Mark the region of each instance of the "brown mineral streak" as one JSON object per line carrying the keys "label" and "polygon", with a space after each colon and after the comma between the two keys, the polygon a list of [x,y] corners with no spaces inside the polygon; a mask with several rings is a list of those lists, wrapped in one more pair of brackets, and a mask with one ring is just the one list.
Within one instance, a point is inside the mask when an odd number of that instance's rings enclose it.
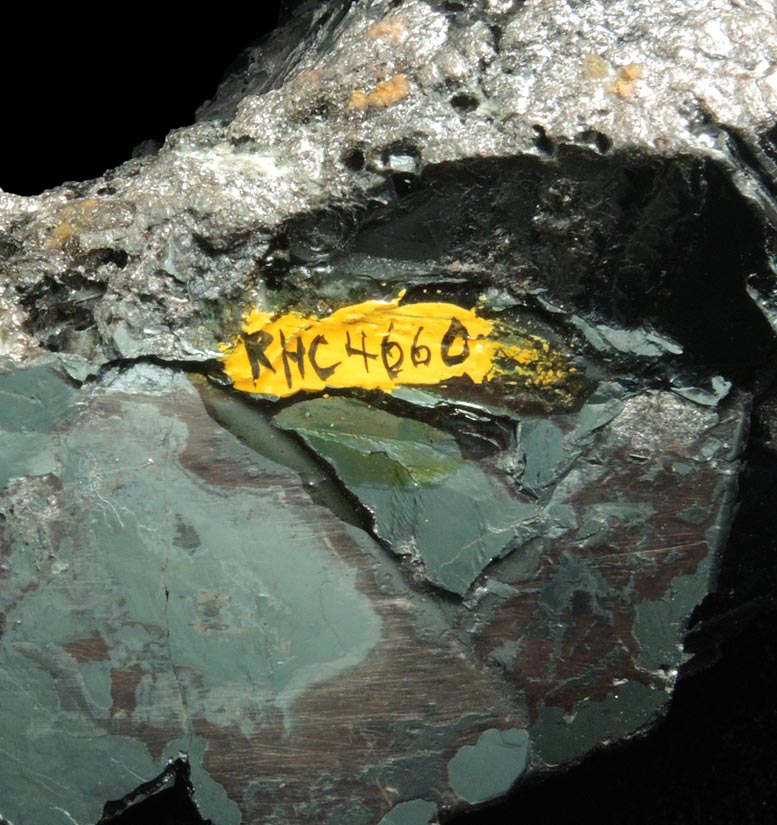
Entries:
{"label": "brown mineral streak", "polygon": [[112,699],[111,712],[111,718],[130,716],[136,708],[136,692],[145,671],[138,662],[126,668],[112,668],[110,672],[111,682],[110,690]]}
{"label": "brown mineral streak", "polygon": [[[387,766],[390,761],[410,755],[413,745],[392,735],[392,725],[405,722],[422,729],[427,725],[442,725],[478,715],[478,728],[522,726],[524,717],[517,719],[508,704],[458,651],[418,641],[404,616],[387,616],[387,608],[380,611],[386,622],[386,639],[363,664],[301,696],[293,708],[293,730],[287,732],[281,719],[258,723],[253,737],[247,739],[235,729],[217,728],[204,720],[194,719],[194,730],[208,737],[209,746],[205,756],[205,769],[220,781],[231,798],[239,800],[245,791],[245,767],[250,764],[253,776],[283,775],[285,785],[261,800],[257,809],[243,812],[253,821],[263,821],[270,811],[285,808],[290,815],[295,805],[311,800],[311,769],[314,765],[332,773],[331,783],[342,786],[337,795],[359,797],[370,807],[385,807],[385,790],[378,785],[360,784],[355,777],[372,766]],[[434,704],[425,700],[433,684],[436,697]],[[440,773],[451,754],[440,753]]]}
{"label": "brown mineral streak", "polygon": [[40,648],[29,644],[17,645],[16,649],[20,652],[51,678],[61,709],[65,711],[78,711],[89,718],[100,721],[101,708],[97,706],[85,686],[80,674],[71,667],[63,666],[62,657],[59,649],[51,648]]}
{"label": "brown mineral streak", "polygon": [[79,663],[106,661],[110,659],[109,650],[104,638],[96,629],[89,637],[72,641],[63,645],[63,649],[72,656]]}
{"label": "brown mineral streak", "polygon": [[[282,490],[287,477],[283,473],[275,473],[266,468],[260,469],[247,459],[237,460],[220,456],[213,443],[201,437],[195,427],[190,429],[190,434],[185,447],[179,457],[180,464],[188,471],[210,484],[227,489],[234,488],[262,488],[275,487]],[[186,412],[179,412],[179,417],[186,421]]]}
{"label": "brown mineral streak", "polygon": [[[311,800],[311,765],[322,765],[333,774],[332,781],[345,787],[344,796],[358,795],[368,806],[386,808],[386,789],[379,784],[360,784],[355,777],[371,765],[387,765],[392,758],[408,757],[412,747],[397,740],[391,726],[405,722],[422,727],[457,722],[468,716],[478,716],[477,731],[492,727],[524,727],[526,720],[497,689],[487,674],[480,673],[474,658],[454,639],[442,643],[420,638],[404,600],[381,589],[375,581],[381,570],[354,542],[340,525],[328,518],[322,520],[330,550],[357,571],[356,586],[369,597],[384,626],[382,641],[361,664],[303,694],[292,707],[293,726],[289,733],[280,718],[258,724],[253,738],[246,738],[235,729],[217,728],[203,720],[194,720],[195,730],[208,737],[209,745],[205,755],[205,768],[223,784],[228,794],[238,801],[245,792],[245,766],[249,763],[255,776],[283,775],[286,783],[268,798],[262,798],[257,809],[244,812],[254,823],[285,806],[290,819],[294,805]],[[324,509],[302,498],[294,503],[301,507]],[[451,754],[440,754],[441,771]],[[434,685],[435,702],[426,699]],[[394,559],[386,557],[385,564],[396,564]]]}
{"label": "brown mineral streak", "polygon": [[[691,505],[709,506],[720,478],[706,467],[698,468],[691,483],[667,471],[652,479],[645,478],[642,468],[619,454],[610,464],[606,485],[621,491],[622,501],[648,502],[658,510],[651,518],[653,536],[645,542],[645,524],[622,524],[608,534],[607,541],[592,545],[576,543],[573,534],[556,541],[546,552],[546,564],[529,580],[514,584],[519,594],[501,604],[491,622],[483,626],[475,640],[480,656],[486,661],[493,650],[506,641],[519,641],[521,652],[507,678],[526,695],[533,721],[543,705],[556,705],[570,710],[585,697],[599,702],[612,693],[612,672],[628,680],[651,683],[657,679],[636,666],[641,649],[633,631],[638,603],[666,598],[673,581],[679,576],[693,574],[710,551],[704,533],[713,524],[714,516],[692,527],[680,520],[676,514]],[[598,598],[598,603],[575,612],[572,601],[565,607],[562,622],[540,603],[540,594],[554,566],[558,565],[565,553],[601,574],[608,585],[606,594]],[[577,513],[602,501],[601,489],[595,486],[580,490],[572,502]]]}
{"label": "brown mineral streak", "polygon": [[[392,726],[405,723],[419,727],[459,723],[467,717],[477,721],[454,742],[453,752],[440,752],[440,772],[458,746],[488,727],[524,727],[527,719],[500,691],[490,674],[480,672],[475,656],[455,639],[422,638],[416,628],[409,599],[378,584],[385,565],[397,565],[392,555],[376,560],[357,544],[342,523],[325,508],[312,502],[301,483],[293,484],[293,471],[276,472],[248,460],[222,459],[215,439],[202,436],[198,418],[207,415],[196,396],[178,396],[173,410],[169,401],[152,400],[164,415],[174,415],[188,425],[188,442],[177,459],[185,469],[216,487],[277,488],[334,555],[356,571],[355,586],[369,598],[383,625],[382,639],[361,663],[300,695],[292,707],[289,729],[273,704],[248,714],[255,731],[249,738],[237,724],[221,726],[199,716],[191,719],[192,733],[208,740],[203,766],[241,808],[245,822],[262,822],[270,809],[285,809],[287,821],[299,821],[293,807],[311,800],[311,772],[329,771],[343,798],[359,797],[372,810],[386,810],[400,798],[379,783],[359,781],[358,776],[371,766],[386,768],[391,759],[410,756],[413,744],[397,740]],[[168,742],[182,734],[181,726],[137,724],[133,719],[137,689],[146,670],[139,664],[111,671],[112,718],[103,722],[112,733],[139,739],[160,759]],[[285,784],[253,802],[247,797],[247,780],[283,775]],[[102,412],[117,411],[121,396],[114,396]],[[195,672],[189,673],[188,683],[205,691]],[[206,622],[199,630],[210,632]]]}
{"label": "brown mineral streak", "polygon": [[165,751],[168,743],[184,734],[184,726],[182,721],[178,724],[165,721],[158,724],[138,721],[132,717],[137,708],[137,690],[144,676],[150,672],[144,665],[137,663],[123,668],[112,668],[110,672],[111,680],[111,701],[110,718],[103,723],[101,719],[95,721],[103,724],[107,731],[116,736],[124,736],[140,741],[148,750],[154,760],[159,761],[165,756],[172,756]]}
{"label": "brown mineral streak", "polygon": [[[182,735],[182,725],[170,724],[155,725],[133,721],[132,715],[136,708],[136,690],[147,670],[137,663],[125,668],[112,668],[110,689],[112,703],[109,711],[95,704],[79,675],[70,668],[63,666],[54,653],[29,648],[20,651],[50,676],[55,687],[60,707],[65,711],[77,711],[113,735],[122,735],[141,741],[148,749],[154,759],[160,759],[168,742]],[[98,661],[93,659],[76,661]],[[110,658],[108,650],[105,658]]]}

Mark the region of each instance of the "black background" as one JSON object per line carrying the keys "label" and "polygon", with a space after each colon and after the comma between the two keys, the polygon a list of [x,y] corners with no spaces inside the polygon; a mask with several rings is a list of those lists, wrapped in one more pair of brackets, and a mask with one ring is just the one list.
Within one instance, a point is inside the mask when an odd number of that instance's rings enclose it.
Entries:
{"label": "black background", "polygon": [[[538,822],[547,825],[590,823],[662,823],[666,825],[724,823],[777,823],[777,615],[774,594],[777,590],[777,541],[774,536],[777,506],[777,460],[769,447],[769,421],[756,422],[747,471],[741,483],[741,506],[721,573],[719,593],[697,610],[698,628],[690,642],[698,652],[697,663],[683,675],[667,719],[647,737],[591,755],[581,765],[522,789],[506,803],[456,821],[470,823]],[[148,139],[162,141],[169,130],[193,123],[195,109],[213,94],[224,70],[243,48],[275,24],[279,3],[268,3],[250,13],[228,5],[199,14],[190,6],[185,13],[147,6],[89,13],[60,12],[58,17],[37,8],[21,8],[13,26],[6,21],[0,38],[1,116],[0,188],[19,194],[35,194],[64,182],[92,178],[127,159],[135,146]],[[198,821],[178,782],[178,789],[168,790],[114,820],[120,822],[190,823]]]}

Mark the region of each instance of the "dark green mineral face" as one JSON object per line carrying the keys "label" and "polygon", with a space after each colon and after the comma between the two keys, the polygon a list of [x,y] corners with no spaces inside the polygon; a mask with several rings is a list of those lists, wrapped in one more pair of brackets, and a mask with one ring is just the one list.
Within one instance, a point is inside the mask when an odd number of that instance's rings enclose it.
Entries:
{"label": "dark green mineral face", "polygon": [[[0,377],[3,459],[3,727],[15,757],[0,768],[6,808],[21,822],[49,821],[63,800],[74,821],[94,822],[105,799],[118,799],[180,751],[187,754],[199,809],[217,823],[270,820],[306,822],[323,815],[349,822],[421,823],[433,820],[439,811],[499,799],[526,773],[576,760],[603,741],[621,738],[650,723],[665,706],[682,654],[682,627],[707,591],[730,511],[747,400],[718,379],[711,389],[665,389],[604,375],[599,361],[576,357],[585,390],[574,408],[543,409],[512,392],[467,395],[466,387],[409,389],[394,394],[324,393],[285,401],[255,400],[171,368],[140,364],[77,388],[56,365],[7,370]],[[68,753],[68,784],[41,787],[36,764]]]}

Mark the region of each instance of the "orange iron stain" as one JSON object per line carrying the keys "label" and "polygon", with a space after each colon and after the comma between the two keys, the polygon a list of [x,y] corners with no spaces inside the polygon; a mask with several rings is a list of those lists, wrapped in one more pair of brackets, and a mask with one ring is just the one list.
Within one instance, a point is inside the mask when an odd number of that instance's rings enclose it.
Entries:
{"label": "orange iron stain", "polygon": [[399,74],[377,84],[373,90],[367,93],[360,89],[353,90],[349,104],[349,108],[365,111],[371,108],[389,108],[407,97],[410,92],[410,85],[405,74]]}

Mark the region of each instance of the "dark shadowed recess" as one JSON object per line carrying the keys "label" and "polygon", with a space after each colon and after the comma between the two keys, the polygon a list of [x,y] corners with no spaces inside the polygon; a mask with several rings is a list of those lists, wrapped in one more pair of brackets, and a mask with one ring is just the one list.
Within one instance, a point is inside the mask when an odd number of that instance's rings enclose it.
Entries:
{"label": "dark shadowed recess", "polygon": [[275,26],[280,0],[275,0],[230,13],[215,8],[205,12],[188,7],[162,12],[153,6],[101,8],[66,6],[42,11],[36,4],[15,4],[13,21],[5,21],[0,38],[1,117],[3,124],[0,157],[0,189],[17,194],[33,195],[66,182],[92,179],[129,159],[133,152],[151,153],[172,129],[193,124],[197,107],[213,95],[227,66],[237,59],[241,51]]}
{"label": "dark shadowed recess", "polygon": [[722,645],[722,659],[708,670],[679,683],[666,721],[647,738],[589,756],[580,766],[517,792],[513,798],[488,810],[450,820],[448,825],[502,824],[535,821],[548,825],[731,825],[737,823],[768,825],[777,821],[777,757],[773,746],[777,725],[774,697],[777,691],[777,664],[773,641],[777,632],[777,613],[771,611],[754,618],[742,635]]}
{"label": "dark shadowed recess", "polygon": [[[551,301],[607,324],[628,327],[648,324],[678,340],[685,350],[684,363],[710,366],[734,380],[746,380],[775,354],[771,328],[746,292],[746,278],[768,270],[763,228],[749,204],[738,194],[724,170],[708,159],[689,156],[670,158],[631,151],[599,153],[586,146],[558,145],[545,157],[490,158],[431,165],[416,175],[386,176],[385,189],[358,211],[326,211],[292,222],[280,240],[290,264],[330,264],[332,273],[354,271],[354,254],[377,262],[384,271],[424,268],[427,283],[463,281],[462,292],[492,285],[513,290],[542,288]],[[382,164],[394,154],[414,158],[421,169],[423,161],[419,148],[405,143],[383,149]],[[284,273],[273,260],[270,285],[284,285]]]}
{"label": "dark shadowed recess", "polygon": [[160,823],[160,825],[215,825],[209,820],[205,820],[201,817],[193,800],[193,790],[190,779],[190,770],[188,762],[183,757],[170,762],[164,771],[157,777],[134,790],[123,799],[106,803],[102,818],[97,825],[147,825],[147,823]]}

